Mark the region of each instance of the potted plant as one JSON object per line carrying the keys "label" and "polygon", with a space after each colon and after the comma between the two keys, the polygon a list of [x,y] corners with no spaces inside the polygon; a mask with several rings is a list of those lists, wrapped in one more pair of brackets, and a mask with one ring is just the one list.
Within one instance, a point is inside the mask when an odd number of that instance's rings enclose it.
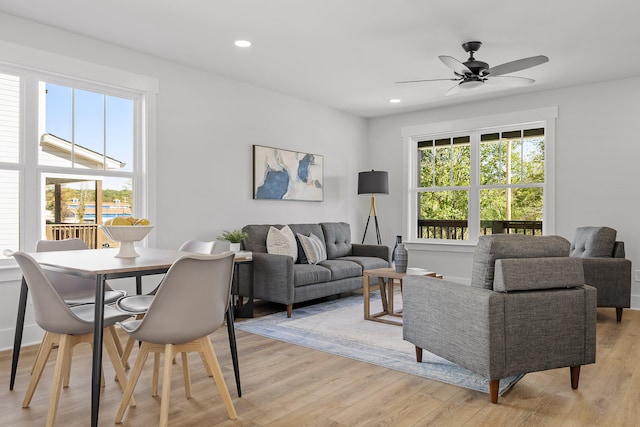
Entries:
{"label": "potted plant", "polygon": [[240,244],[244,239],[248,237],[248,233],[244,231],[236,229],[230,231],[224,230],[221,236],[217,238],[221,240],[225,240],[230,242],[229,249],[235,252],[240,251]]}

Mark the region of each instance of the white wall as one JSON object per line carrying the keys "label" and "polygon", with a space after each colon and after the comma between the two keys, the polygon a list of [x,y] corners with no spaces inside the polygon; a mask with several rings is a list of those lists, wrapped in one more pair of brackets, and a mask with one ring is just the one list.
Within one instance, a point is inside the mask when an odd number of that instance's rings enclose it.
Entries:
{"label": "white wall", "polygon": [[[47,61],[51,60],[48,52],[155,78],[160,82],[156,113],[155,148],[151,146],[156,178],[152,190],[155,195],[149,215],[155,226],[155,244],[159,247],[175,248],[187,238],[214,239],[225,229],[238,228],[250,223],[285,223],[331,221],[346,221],[352,223],[354,239],[358,240],[368,208],[367,200],[357,197],[357,172],[368,167],[362,155],[366,150],[367,136],[367,121],[361,118],[202,71],[6,15],[0,14],[0,41],[40,50]],[[324,155],[325,196],[323,202],[269,201],[252,201],[252,143]],[[12,347],[19,282],[15,271],[0,271],[0,344],[0,349]],[[40,337],[30,315],[24,342],[33,342]],[[227,249],[226,242],[219,242],[219,251]],[[7,60],[1,53],[0,60]]]}
{"label": "white wall", "polygon": [[[402,202],[402,142],[399,134],[402,127],[553,106],[558,106],[559,114],[556,124],[556,234],[571,239],[575,227],[589,225],[606,225],[617,229],[619,240],[625,241],[627,258],[633,262],[633,269],[640,269],[640,231],[638,189],[640,181],[640,140],[636,126],[640,111],[640,77],[508,97],[444,108],[373,119],[370,122],[370,163],[372,167],[389,170],[390,178],[390,195],[380,201],[378,208],[386,244],[392,244],[392,236],[402,231],[402,219],[399,213]],[[409,253],[409,265],[427,267],[459,280],[468,280],[471,274],[472,252],[450,252],[443,246],[443,250],[424,252],[415,249]],[[632,307],[640,309],[640,283],[632,282]]]}

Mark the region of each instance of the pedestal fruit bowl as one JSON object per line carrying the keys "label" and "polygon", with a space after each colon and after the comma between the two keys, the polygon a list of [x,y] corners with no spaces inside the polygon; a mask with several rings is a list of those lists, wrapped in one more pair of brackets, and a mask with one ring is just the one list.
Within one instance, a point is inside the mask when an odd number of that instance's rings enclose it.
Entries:
{"label": "pedestal fruit bowl", "polygon": [[120,248],[116,257],[121,258],[132,258],[140,256],[135,249],[134,242],[144,239],[147,235],[154,227],[153,225],[100,225],[100,227],[108,238],[116,242],[120,242]]}

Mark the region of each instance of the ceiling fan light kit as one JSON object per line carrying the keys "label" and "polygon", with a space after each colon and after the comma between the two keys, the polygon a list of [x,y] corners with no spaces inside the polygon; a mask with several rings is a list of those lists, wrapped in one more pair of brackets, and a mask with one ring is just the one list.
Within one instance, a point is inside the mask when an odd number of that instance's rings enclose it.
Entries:
{"label": "ceiling fan light kit", "polygon": [[[503,76],[503,75],[527,69],[548,62],[548,57],[541,55],[524,58],[499,65],[491,68],[488,63],[476,59],[474,56],[483,43],[479,41],[469,41],[462,44],[462,49],[470,55],[467,61],[461,62],[450,56],[442,55],[438,58],[454,72],[454,78],[446,79],[431,79],[404,81],[396,82],[397,83],[410,83],[448,80],[458,82],[446,92],[446,96],[455,94],[459,88],[466,89],[471,89],[480,87],[486,82],[494,83],[498,82],[506,84],[510,86],[522,86],[534,83],[533,79],[514,76]],[[505,79],[493,80],[494,77],[503,77]]]}

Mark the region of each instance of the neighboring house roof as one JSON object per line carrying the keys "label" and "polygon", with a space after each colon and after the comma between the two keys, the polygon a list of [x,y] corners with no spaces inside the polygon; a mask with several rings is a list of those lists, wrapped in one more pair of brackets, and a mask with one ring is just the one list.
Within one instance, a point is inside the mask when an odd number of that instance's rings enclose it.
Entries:
{"label": "neighboring house roof", "polygon": [[122,168],[127,164],[116,159],[106,156],[101,153],[91,150],[78,144],[75,144],[69,141],[49,133],[44,133],[40,139],[40,144],[43,146],[48,146],[64,153],[70,153],[73,151],[76,161],[82,159],[94,164],[105,165],[105,169],[118,169]]}

